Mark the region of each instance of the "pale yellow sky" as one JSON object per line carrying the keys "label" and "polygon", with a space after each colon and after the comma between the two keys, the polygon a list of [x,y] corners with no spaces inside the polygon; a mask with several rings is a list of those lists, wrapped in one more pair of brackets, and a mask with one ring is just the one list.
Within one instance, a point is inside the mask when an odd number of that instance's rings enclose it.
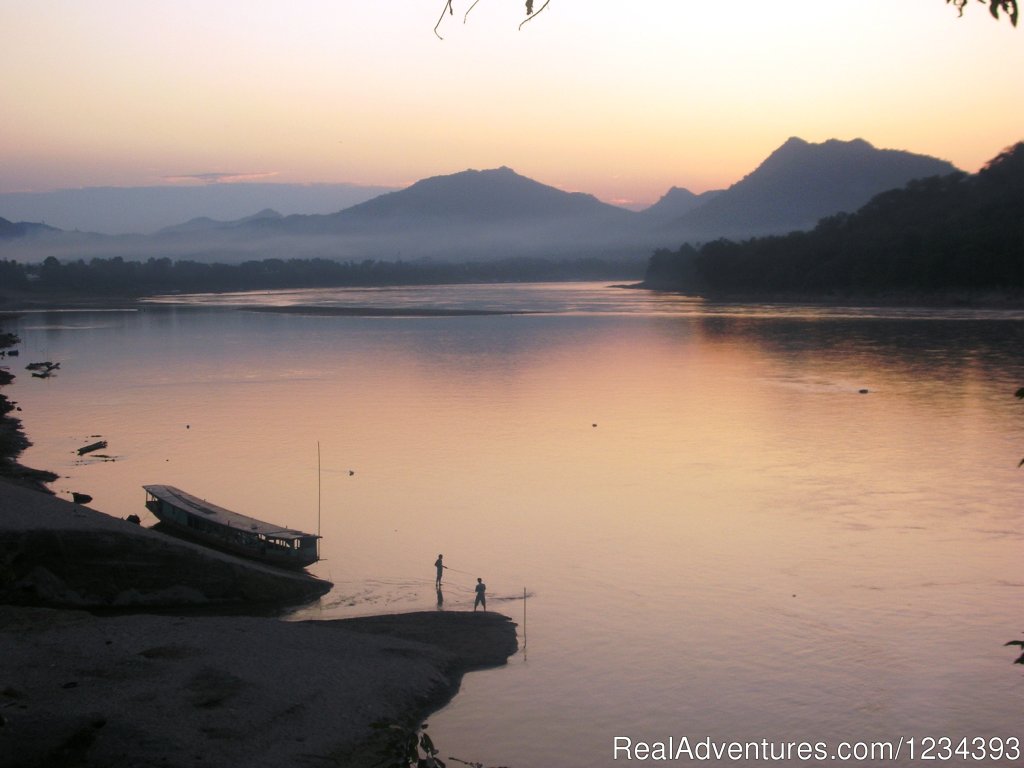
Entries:
{"label": "pale yellow sky", "polygon": [[983,4],[972,2],[962,19],[944,0],[646,0],[557,0],[519,32],[524,10],[522,0],[480,0],[464,25],[462,15],[472,0],[454,0],[455,12],[432,34],[444,0],[0,0],[4,44],[0,49],[0,193],[108,185],[155,185],[170,177],[209,173],[249,175],[280,182],[344,182],[400,186],[428,176],[505,165],[544,183],[625,204],[651,204],[673,185],[701,191],[733,184],[790,136],[813,140],[864,138],[875,145],[935,155],[971,172],[1024,134],[1024,29],[992,20]]}

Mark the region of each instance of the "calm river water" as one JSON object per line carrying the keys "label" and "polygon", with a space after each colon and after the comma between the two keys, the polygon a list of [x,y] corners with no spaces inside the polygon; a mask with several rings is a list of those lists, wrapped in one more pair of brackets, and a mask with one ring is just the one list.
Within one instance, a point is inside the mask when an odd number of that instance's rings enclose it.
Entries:
{"label": "calm river water", "polygon": [[[521,768],[627,765],[614,740],[669,741],[855,743],[916,739],[916,758],[849,764],[918,765],[927,738],[1024,737],[1024,680],[1005,641],[1024,637],[1023,489],[1024,407],[1012,395],[1024,381],[1024,313],[715,305],[592,284],[313,291],[183,297],[130,312],[45,312],[24,314],[13,329],[25,341],[16,368],[35,360],[61,361],[59,375],[44,381],[21,371],[10,389],[33,445],[22,460],[61,473],[54,490],[89,492],[96,507],[115,515],[142,514],[145,483],[170,483],[229,508],[322,534],[324,560],[312,570],[337,584],[321,603],[297,613],[301,619],[435,608],[432,564],[440,551],[448,564],[444,610],[470,609],[477,575],[489,585],[489,606],[519,621],[521,651],[504,668],[467,675],[457,699],[429,721],[443,756]],[[529,310],[534,314],[465,317],[349,317],[259,313],[253,307],[286,304]],[[101,435],[113,460],[75,452]]]}

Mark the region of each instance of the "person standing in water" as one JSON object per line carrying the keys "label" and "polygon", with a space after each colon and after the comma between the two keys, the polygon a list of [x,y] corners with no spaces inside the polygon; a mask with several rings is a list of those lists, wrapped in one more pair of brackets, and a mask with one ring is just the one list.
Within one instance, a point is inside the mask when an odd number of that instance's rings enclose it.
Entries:
{"label": "person standing in water", "polygon": [[475,587],[476,596],[474,604],[474,613],[476,610],[478,605],[482,605],[482,610],[486,612],[486,585],[482,582],[482,578],[478,577],[476,586]]}
{"label": "person standing in water", "polygon": [[436,587],[440,589],[442,578],[443,569],[447,567],[443,563],[443,555],[439,554],[435,562],[436,572]]}

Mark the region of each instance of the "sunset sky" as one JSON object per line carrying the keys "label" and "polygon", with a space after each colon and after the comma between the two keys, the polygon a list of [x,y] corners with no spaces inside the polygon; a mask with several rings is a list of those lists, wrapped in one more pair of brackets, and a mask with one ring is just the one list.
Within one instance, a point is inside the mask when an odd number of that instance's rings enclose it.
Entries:
{"label": "sunset sky", "polygon": [[444,0],[0,0],[4,44],[0,49],[0,192],[37,192],[83,186],[141,186],[249,179],[291,183],[334,182],[400,186],[428,176],[507,165],[524,175],[565,190],[589,192],[608,202],[637,206],[653,203],[672,185],[702,191],[734,184],[791,135],[811,141],[864,138],[876,146],[931,154],[973,172],[1003,148],[1024,138],[1024,29],[991,18],[983,5],[972,1],[962,18],[942,0],[737,0],[729,3],[692,0],[557,0],[521,29],[525,5],[519,0],[481,0],[462,24],[472,0],[460,0],[433,34]]}

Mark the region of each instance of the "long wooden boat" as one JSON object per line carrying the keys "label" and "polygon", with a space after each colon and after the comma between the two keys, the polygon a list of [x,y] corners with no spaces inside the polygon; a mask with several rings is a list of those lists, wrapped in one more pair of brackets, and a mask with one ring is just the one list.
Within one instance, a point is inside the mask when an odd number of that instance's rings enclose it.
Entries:
{"label": "long wooden boat", "polygon": [[282,527],[234,512],[210,503],[169,485],[146,485],[146,508],[173,532],[211,547],[274,565],[292,568],[303,568],[318,561],[318,541],[320,536]]}

